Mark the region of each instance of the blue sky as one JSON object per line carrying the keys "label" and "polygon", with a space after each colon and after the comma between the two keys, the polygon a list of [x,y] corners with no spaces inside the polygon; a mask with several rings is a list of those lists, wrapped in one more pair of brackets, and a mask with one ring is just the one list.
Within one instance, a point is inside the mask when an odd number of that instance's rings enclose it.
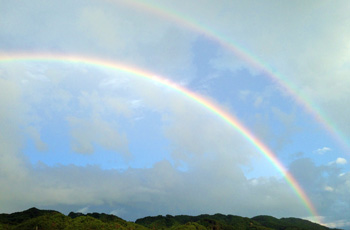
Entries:
{"label": "blue sky", "polygon": [[[55,209],[64,213],[72,211],[112,213],[129,220],[151,215],[218,213],[241,215],[250,217],[263,214],[284,217],[311,218],[310,214],[277,169],[236,130],[197,103],[170,89],[125,73],[90,65],[62,62],[28,61],[0,62],[0,181],[2,193],[0,200],[0,212],[13,212],[33,207]],[[73,55],[110,60],[143,69],[164,77],[214,102],[237,117],[252,133],[270,148],[301,185],[316,208],[323,223],[329,226],[350,229],[350,171],[348,150],[338,143],[332,134],[266,74],[218,42],[172,18],[150,11],[150,7],[156,6],[164,12],[172,12],[210,31],[216,31],[225,42],[230,42],[278,73],[288,82],[294,85],[298,94],[308,98],[313,107],[318,107],[345,142],[350,136],[348,97],[350,88],[349,67],[349,6],[346,1],[331,2],[227,1],[144,1],[148,8],[122,1],[40,1],[21,2],[0,0],[0,56],[16,53]]]}

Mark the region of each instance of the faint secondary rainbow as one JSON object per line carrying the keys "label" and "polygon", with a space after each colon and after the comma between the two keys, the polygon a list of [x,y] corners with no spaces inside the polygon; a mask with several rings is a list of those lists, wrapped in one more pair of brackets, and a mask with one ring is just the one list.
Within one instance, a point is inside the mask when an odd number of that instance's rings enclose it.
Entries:
{"label": "faint secondary rainbow", "polygon": [[162,86],[171,89],[192,101],[199,104],[214,114],[227,123],[237,131],[261,153],[282,175],[286,181],[300,199],[305,207],[316,220],[320,223],[319,216],[313,204],[302,188],[293,176],[293,175],[289,173],[273,152],[260,140],[256,137],[234,116],[221,108],[213,102],[169,80],[164,77],[158,76],[153,73],[130,66],[118,63],[113,61],[95,58],[77,56],[73,55],[49,54],[0,54],[0,63],[34,61],[49,62],[58,62],[88,65],[103,68],[109,69],[130,74],[135,77],[157,83]]}
{"label": "faint secondary rainbow", "polygon": [[201,23],[196,21],[192,18],[187,17],[175,11],[142,0],[126,0],[121,1],[111,0],[105,0],[105,1],[127,5],[140,10],[149,12],[149,13],[173,22],[182,27],[194,32],[202,35],[208,39],[218,44],[225,49],[229,50],[251,66],[257,69],[266,76],[284,92],[291,96],[296,103],[300,106],[317,121],[342,148],[348,152],[350,151],[350,144],[342,133],[321,110],[318,106],[314,104],[310,98],[298,92],[298,87],[288,80],[266,63],[265,63],[247,50],[239,46],[238,43],[231,39],[225,38],[225,36]]}

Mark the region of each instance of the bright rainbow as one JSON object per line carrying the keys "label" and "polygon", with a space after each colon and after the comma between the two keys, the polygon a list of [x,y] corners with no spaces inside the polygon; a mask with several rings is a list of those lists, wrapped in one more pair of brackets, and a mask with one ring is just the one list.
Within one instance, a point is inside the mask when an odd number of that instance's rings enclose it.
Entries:
{"label": "bright rainbow", "polygon": [[[225,36],[214,30],[191,18],[187,17],[167,8],[158,6],[154,4],[141,0],[130,0],[125,1],[118,1],[119,5],[121,3],[143,11],[146,11],[152,14],[173,22],[182,27],[186,28],[190,31],[200,34],[212,41],[218,44],[225,49],[229,50],[251,66],[260,71],[281,89],[281,91],[285,92],[293,98],[293,100],[315,119],[342,148],[348,152],[350,151],[350,144],[339,129],[330,120],[324,112],[305,95],[299,93],[298,87],[288,80],[266,63],[264,62],[244,48],[239,46],[238,43],[229,38],[225,38]],[[115,0],[104,0],[110,2],[115,3]]]}
{"label": "bright rainbow", "polygon": [[217,105],[201,96],[163,77],[158,76],[150,72],[108,60],[67,55],[54,54],[0,54],[0,63],[24,61],[63,62],[78,64],[82,64],[100,67],[130,74],[136,77],[150,81],[155,82],[180,94],[192,101],[201,105],[208,110],[230,125],[258,150],[283,176],[289,185],[300,199],[305,207],[315,219],[315,221],[321,223],[317,216],[319,216],[314,206],[302,188],[293,176],[286,169],[273,152],[263,143],[257,138],[233,115],[225,111]]}

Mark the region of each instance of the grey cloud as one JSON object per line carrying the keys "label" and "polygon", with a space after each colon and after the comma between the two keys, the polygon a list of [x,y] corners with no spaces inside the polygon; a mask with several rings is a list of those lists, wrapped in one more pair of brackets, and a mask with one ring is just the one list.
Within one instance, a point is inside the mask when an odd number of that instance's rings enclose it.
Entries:
{"label": "grey cloud", "polygon": [[[325,121],[332,121],[332,125],[344,135],[348,136],[350,132],[348,121],[350,111],[346,103],[349,92],[349,62],[349,49],[348,42],[350,34],[348,29],[350,21],[348,16],[349,6],[346,1],[339,1],[335,4],[325,1],[309,3],[291,2],[279,2],[275,1],[255,3],[248,1],[243,3],[238,1],[223,1],[219,4],[213,4],[208,1],[199,6],[194,2],[187,4],[177,1],[176,3],[163,1],[162,4],[169,9],[193,21],[207,29],[220,39],[240,48],[243,53],[248,54],[247,63],[239,63],[229,55],[221,55],[222,59],[213,61],[214,65],[236,72],[240,66],[246,70],[251,58],[270,69],[303,100],[311,107],[318,107],[321,116],[325,117]],[[280,93],[285,96],[285,91]],[[223,49],[229,49],[226,45]]]}
{"label": "grey cloud", "polygon": [[47,144],[43,142],[40,134],[39,130],[34,127],[28,127],[28,131],[27,131],[29,135],[34,141],[36,149],[40,151],[47,151],[48,149],[48,148]]}
{"label": "grey cloud", "polygon": [[151,12],[144,11],[126,2],[108,1],[97,2],[93,1],[78,1],[70,4],[69,10],[65,2],[48,2],[37,0],[31,3],[3,3],[0,19],[3,30],[0,39],[6,46],[1,49],[10,51],[33,52],[78,54],[85,56],[103,57],[108,59],[117,60],[124,63],[131,63],[136,66],[140,66],[167,75],[172,78],[187,80],[192,78],[193,74],[191,44],[197,35],[168,20],[159,20],[158,16]]}
{"label": "grey cloud", "polygon": [[[17,192],[13,194],[12,201],[13,207],[8,204],[2,206],[2,211],[26,205],[49,206],[55,205],[59,206],[94,207],[103,206],[105,210],[123,210],[122,217],[129,219],[137,218],[141,215],[172,214],[198,214],[204,212],[211,212],[233,213],[248,216],[260,214],[287,215],[296,215],[304,212],[302,205],[291,205],[298,199],[285,182],[272,179],[257,179],[253,185],[243,177],[235,175],[235,178],[212,173],[221,166],[213,165],[209,172],[198,169],[187,172],[178,171],[167,161],[157,162],[151,169],[129,169],[124,172],[120,172],[116,170],[102,170],[95,166],[80,167],[76,166],[57,166],[52,168],[43,165],[39,167],[29,168],[30,176],[18,186]],[[285,205],[290,207],[289,211],[284,210]],[[40,196],[33,196],[33,194],[40,194]],[[19,195],[21,199],[16,202]],[[26,186],[25,190],[20,186]]]}
{"label": "grey cloud", "polygon": [[0,137],[0,142],[1,146],[0,153],[0,173],[9,179],[13,179],[25,177],[26,170],[25,169],[26,162],[21,158],[21,154],[19,152],[23,146],[22,141],[24,137],[21,135],[21,131],[20,126],[24,124],[25,122],[21,116],[25,111],[25,109],[21,104],[21,93],[20,89],[15,82],[8,80],[0,78],[0,124],[1,128]]}
{"label": "grey cloud", "polygon": [[[215,114],[184,95],[180,95],[172,90],[160,86],[156,84],[147,84],[143,82],[134,82],[132,90],[141,98],[144,105],[160,113],[162,117],[163,127],[164,134],[171,144],[172,157],[177,160],[186,164],[196,164],[197,159],[209,159],[215,155],[240,164],[247,164],[250,158],[256,156],[255,149],[241,135],[238,130],[221,119]],[[221,106],[223,110],[229,111],[229,109]],[[217,104],[213,100],[212,104]],[[207,98],[208,102],[212,101]]]}
{"label": "grey cloud", "polygon": [[127,139],[125,135],[121,134],[117,131],[116,124],[106,122],[98,118],[86,119],[81,119],[74,117],[67,117],[67,120],[71,128],[72,142],[72,151],[79,153],[86,153],[90,154],[94,152],[94,144],[97,144],[109,150],[121,153],[124,157],[129,157],[130,153],[128,149],[128,143]]}
{"label": "grey cloud", "polygon": [[307,158],[303,158],[294,161],[290,166],[289,170],[292,174],[305,190],[321,215],[325,217],[325,223],[330,222],[342,222],[347,219],[349,219],[348,211],[349,207],[349,172],[344,168],[339,167],[339,165],[335,164],[323,165],[317,166],[314,162]]}

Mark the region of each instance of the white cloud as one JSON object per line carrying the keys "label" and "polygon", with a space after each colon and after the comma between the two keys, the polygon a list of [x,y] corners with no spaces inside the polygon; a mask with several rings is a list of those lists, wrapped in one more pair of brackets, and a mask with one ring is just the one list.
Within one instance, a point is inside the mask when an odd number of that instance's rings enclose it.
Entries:
{"label": "white cloud", "polygon": [[342,220],[338,220],[330,222],[323,223],[330,228],[341,228],[345,229],[345,227],[348,228],[350,227],[350,221],[346,220],[348,219],[344,219]]}
{"label": "white cloud", "polygon": [[339,157],[334,161],[332,161],[327,164],[329,165],[343,165],[347,164],[347,160],[344,158]]}
{"label": "white cloud", "polygon": [[77,212],[84,213],[88,213],[89,209],[89,207],[87,206],[82,208],[78,210],[77,211]]}
{"label": "white cloud", "polygon": [[110,213],[110,214],[118,216],[124,216],[126,213],[125,209],[121,208],[119,208],[112,210]]}
{"label": "white cloud", "polygon": [[331,151],[332,149],[328,147],[322,147],[324,148],[320,148],[314,151],[314,153],[316,153],[322,155],[326,153],[327,152]]}
{"label": "white cloud", "polygon": [[324,189],[326,191],[331,192],[335,190],[333,188],[329,186],[325,186]]}
{"label": "white cloud", "polygon": [[343,158],[337,158],[335,162],[337,164],[342,165],[347,164],[347,160]]}

